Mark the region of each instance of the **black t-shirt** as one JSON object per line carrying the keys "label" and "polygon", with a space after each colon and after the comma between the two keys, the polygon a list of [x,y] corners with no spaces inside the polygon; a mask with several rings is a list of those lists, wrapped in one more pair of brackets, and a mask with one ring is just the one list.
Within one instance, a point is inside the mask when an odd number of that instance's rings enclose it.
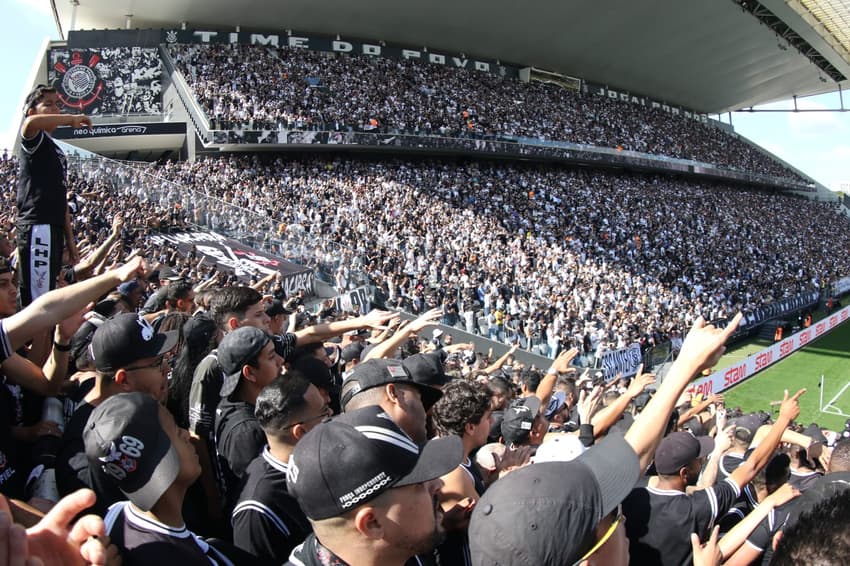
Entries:
{"label": "black t-shirt", "polygon": [[[739,497],[726,514],[718,521],[721,535],[728,532],[757,506],[758,501],[755,489],[751,483],[747,483],[743,488]],[[748,449],[744,454],[734,453],[727,453],[722,456],[718,466],[718,481],[723,480],[730,477],[733,472],[749,457],[753,449]]]}
{"label": "black t-shirt", "polygon": [[291,333],[283,333],[285,334],[272,336],[275,352],[286,361],[290,361],[290,358],[295,350],[297,342],[297,338],[295,334]]}
{"label": "black t-shirt", "polygon": [[66,159],[64,153],[45,132],[39,131],[32,139],[21,138],[21,154],[16,203],[18,211],[17,222],[20,225],[47,224],[64,227],[67,204],[66,190]]}
{"label": "black t-shirt", "polygon": [[120,550],[123,566],[144,566],[173,564],[183,566],[195,566],[230,565],[234,563],[220,551],[187,529],[171,527],[144,516],[135,510],[129,502],[121,502],[111,506],[104,519],[106,531],[112,542]]}
{"label": "black t-shirt", "polygon": [[[26,476],[18,460],[17,444],[12,435],[12,428],[15,424],[16,418],[16,401],[6,385],[6,376],[0,373],[0,492],[9,497],[19,499],[24,499],[24,488]],[[0,322],[0,363],[9,358],[13,353],[1,319]]]}
{"label": "black t-shirt", "polygon": [[254,405],[226,398],[221,400],[216,411],[215,430],[216,451],[219,458],[219,464],[224,484],[228,511],[232,509],[239,494],[242,480],[250,463],[261,454],[266,442],[265,435],[254,415]]}
{"label": "black t-shirt", "polygon": [[17,455],[17,444],[12,436],[12,431],[15,401],[5,385],[5,377],[0,375],[0,493],[15,499],[25,499],[24,490],[26,475],[20,466]]}
{"label": "black t-shirt", "polygon": [[286,484],[287,464],[275,458],[266,447],[260,455],[247,468],[244,486],[232,513],[233,541],[236,546],[258,557],[271,560],[278,565],[286,561],[294,547],[301,543],[312,531],[312,527],[294,497],[288,494]]}
{"label": "black t-shirt", "polygon": [[86,457],[83,439],[83,434],[89,419],[95,408],[91,403],[83,402],[77,409],[66,426],[62,439],[62,445],[56,463],[56,475],[57,485],[60,495],[64,496],[82,488],[88,488],[93,490],[97,497],[96,502],[89,511],[102,516],[113,503],[127,500],[126,496],[109,477],[92,470]]}
{"label": "black t-shirt", "polygon": [[64,496],[82,488],[88,488],[92,485],[82,436],[89,418],[96,406],[85,402],[77,407],[68,423],[66,424],[62,439],[62,445],[57,459],[56,472],[57,485],[60,495]]}
{"label": "black t-shirt", "polygon": [[780,506],[773,508],[768,515],[759,524],[750,535],[745,543],[763,553],[762,557],[761,564],[769,564],[771,558],[773,553],[772,542],[775,535],[778,531],[783,529],[789,517],[794,505],[794,499]]}
{"label": "black t-shirt", "polygon": [[650,487],[634,489],[623,502],[623,512],[626,517],[626,531],[630,544],[630,563],[635,564],[658,564],[664,566],[684,566],[692,563],[691,533],[697,533],[701,540],[705,540],[717,519],[724,514],[740,495],[740,489],[730,478],[690,495],[674,490],[663,490]]}
{"label": "black t-shirt", "polygon": [[189,397],[189,431],[200,438],[212,439],[215,420],[216,409],[221,399],[220,392],[223,381],[223,374],[217,358],[217,350],[213,350],[199,362],[194,372]]}
{"label": "black t-shirt", "polygon": [[810,488],[819,478],[823,477],[822,473],[817,471],[800,469],[801,470],[793,470],[792,468],[788,483],[799,490],[801,492],[803,492]]}

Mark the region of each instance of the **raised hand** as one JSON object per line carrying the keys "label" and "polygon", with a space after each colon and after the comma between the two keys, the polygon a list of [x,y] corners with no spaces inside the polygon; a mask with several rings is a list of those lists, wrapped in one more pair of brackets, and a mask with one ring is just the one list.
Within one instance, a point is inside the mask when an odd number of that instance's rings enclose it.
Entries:
{"label": "raised hand", "polygon": [[693,562],[694,566],[718,566],[721,562],[721,555],[718,543],[719,526],[715,526],[708,541],[702,546],[698,535],[695,533],[690,534],[693,554]]}
{"label": "raised hand", "polygon": [[794,420],[799,416],[800,410],[798,399],[807,391],[804,387],[796,393],[796,394],[789,398],[788,390],[784,390],[784,396],[779,413],[780,418],[786,418],[789,422]]}
{"label": "raised hand", "polygon": [[551,368],[555,370],[558,373],[566,373],[570,368],[570,364],[572,361],[578,355],[579,351],[576,347],[571,349],[564,351],[557,356],[553,362]]}
{"label": "raised hand", "polygon": [[643,373],[643,363],[638,366],[637,372],[627,389],[626,394],[633,399],[642,393],[646,387],[656,383],[656,377],[654,373]]}
{"label": "raised hand", "polygon": [[581,423],[590,423],[594,414],[597,412],[601,404],[604,388],[601,386],[595,386],[591,392],[584,389],[581,390],[577,407],[579,418]]}
{"label": "raised hand", "polygon": [[712,325],[706,323],[702,316],[696,320],[685,338],[677,360],[688,364],[694,374],[715,365],[725,351],[725,343],[737,328],[742,318],[740,311],[725,328],[716,328]]}

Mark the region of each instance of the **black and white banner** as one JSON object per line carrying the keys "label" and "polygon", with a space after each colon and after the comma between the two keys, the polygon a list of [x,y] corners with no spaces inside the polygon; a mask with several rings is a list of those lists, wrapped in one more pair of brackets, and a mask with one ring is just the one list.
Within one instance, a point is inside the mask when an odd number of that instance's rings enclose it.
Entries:
{"label": "black and white banner", "polygon": [[212,262],[219,270],[234,272],[239,279],[248,281],[252,275],[257,274],[262,277],[275,273],[281,273],[283,286],[286,296],[290,296],[301,290],[313,296],[313,272],[308,268],[276,258],[266,253],[249,247],[237,241],[213,232],[198,232],[163,233],[155,234],[150,238],[156,245],[169,244],[177,247],[182,256],[188,255],[193,247],[206,266]]}
{"label": "black and white banner", "polygon": [[602,362],[604,373],[604,378],[607,383],[615,378],[621,373],[623,377],[630,377],[636,374],[638,368],[642,361],[640,345],[637,343],[633,343],[625,348],[618,350],[606,352],[602,358]]}
{"label": "black and white banner", "polygon": [[504,65],[499,61],[485,58],[473,58],[463,55],[388,44],[382,41],[367,41],[282,30],[278,33],[260,33],[206,30],[113,30],[69,31],[69,45],[84,47],[97,47],[105,45],[143,45],[151,48],[161,43],[201,44],[218,43],[264,45],[277,48],[283,47],[298,48],[319,51],[383,57],[395,59],[413,60],[442,66],[472,70],[513,78],[519,78],[519,67]]}
{"label": "black and white banner", "polygon": [[54,48],[48,52],[48,83],[55,88],[59,94],[61,108],[68,112],[93,115],[108,114],[128,114],[135,113],[158,114],[162,113],[161,90],[162,65],[157,48],[128,47],[78,49]]}
{"label": "black and white banner", "polygon": [[798,310],[807,308],[818,302],[819,298],[818,291],[799,295],[778,301],[755,310],[751,313],[745,316],[741,324],[742,328],[760,324],[770,320],[784,316]]}
{"label": "black and white banner", "polygon": [[369,288],[364,286],[339,295],[334,298],[335,307],[338,312],[352,312],[357,305],[359,313],[363,314],[368,313],[371,309],[371,304]]}

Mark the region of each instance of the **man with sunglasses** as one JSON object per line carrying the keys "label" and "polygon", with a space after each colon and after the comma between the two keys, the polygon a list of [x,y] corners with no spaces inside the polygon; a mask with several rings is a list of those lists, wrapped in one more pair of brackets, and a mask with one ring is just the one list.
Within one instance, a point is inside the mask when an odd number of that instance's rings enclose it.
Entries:
{"label": "man with sunglasses", "polygon": [[97,372],[94,387],[77,408],[64,430],[62,446],[57,462],[56,475],[59,494],[66,495],[82,487],[90,487],[97,495],[96,511],[103,513],[111,503],[125,499],[115,486],[99,481],[97,477],[92,475],[86,458],[82,437],[90,416],[97,406],[107,399],[119,393],[138,392],[148,395],[160,403],[164,403],[167,395],[167,357],[175,348],[178,338],[177,330],[158,334],[145,319],[136,313],[124,313],[107,320],[94,333],[90,349]]}
{"label": "man with sunglasses", "polygon": [[255,415],[265,434],[268,443],[261,455],[251,462],[246,471],[245,484],[232,513],[233,541],[236,546],[270,563],[281,564],[285,562],[293,548],[301,543],[313,530],[296,500],[287,492],[286,477],[290,455],[301,438],[331,415],[332,411],[315,386],[296,371],[276,379],[262,390],[256,401]]}

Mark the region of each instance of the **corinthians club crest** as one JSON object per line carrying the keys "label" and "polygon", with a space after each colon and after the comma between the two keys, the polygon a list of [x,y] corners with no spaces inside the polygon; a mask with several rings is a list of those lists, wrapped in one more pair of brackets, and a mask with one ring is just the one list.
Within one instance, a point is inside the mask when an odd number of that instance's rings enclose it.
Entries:
{"label": "corinthians club crest", "polygon": [[98,54],[92,52],[86,60],[83,53],[74,50],[69,61],[59,61],[55,63],[54,68],[57,74],[55,85],[61,102],[67,107],[76,109],[82,112],[99,98],[104,88],[103,82],[93,68],[102,60]]}

